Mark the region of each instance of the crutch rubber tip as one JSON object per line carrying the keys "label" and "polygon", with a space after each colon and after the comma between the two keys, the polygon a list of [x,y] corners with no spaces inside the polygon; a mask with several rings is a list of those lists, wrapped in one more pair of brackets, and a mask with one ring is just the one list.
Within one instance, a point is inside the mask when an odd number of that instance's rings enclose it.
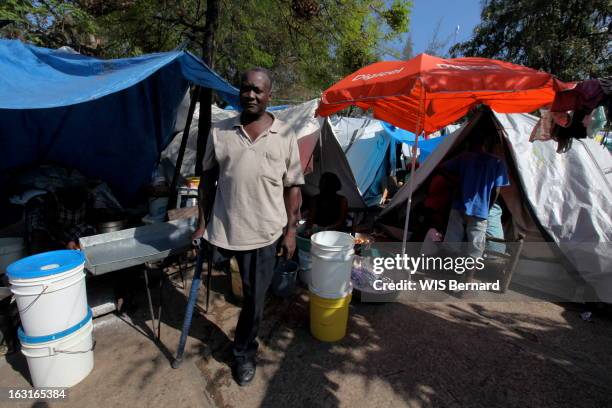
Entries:
{"label": "crutch rubber tip", "polygon": [[171,365],[173,369],[175,369],[179,368],[182,363],[183,359],[181,358],[177,358],[176,360],[175,358]]}

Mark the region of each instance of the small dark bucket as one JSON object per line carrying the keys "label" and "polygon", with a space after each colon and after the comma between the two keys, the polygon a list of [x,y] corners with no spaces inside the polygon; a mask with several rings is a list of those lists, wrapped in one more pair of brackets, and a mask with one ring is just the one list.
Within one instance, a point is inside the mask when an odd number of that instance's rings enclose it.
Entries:
{"label": "small dark bucket", "polygon": [[295,292],[297,275],[299,266],[296,262],[279,259],[276,265],[271,287],[273,294],[280,297],[291,297]]}

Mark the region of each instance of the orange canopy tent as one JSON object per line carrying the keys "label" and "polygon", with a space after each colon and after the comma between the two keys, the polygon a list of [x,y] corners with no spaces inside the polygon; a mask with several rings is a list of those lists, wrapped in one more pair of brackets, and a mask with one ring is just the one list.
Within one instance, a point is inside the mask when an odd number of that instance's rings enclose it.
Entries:
{"label": "orange canopy tent", "polygon": [[486,104],[499,113],[511,113],[530,112],[552,103],[556,90],[565,89],[567,85],[557,80],[550,74],[514,64],[485,58],[466,58],[444,59],[425,54],[421,54],[411,60],[378,62],[365,67],[346,77],[323,92],[317,113],[321,116],[328,116],[351,105],[355,105],[365,110],[372,109],[375,117],[417,134],[429,134],[463,117],[470,109],[479,104]]}
{"label": "orange canopy tent", "polygon": [[562,83],[550,74],[507,62],[483,58],[466,58],[444,59],[425,54],[421,54],[407,61],[389,61],[374,63],[351,74],[323,92],[317,112],[319,116],[328,116],[351,105],[355,105],[365,110],[372,109],[375,117],[412,132],[417,136],[413,149],[412,171],[409,186],[410,193],[407,203],[407,215],[405,221],[402,253],[405,254],[408,227],[416,160],[418,137],[421,133],[429,134],[461,118],[478,104],[486,104],[499,113],[515,113],[530,112],[552,103],[556,90],[567,89],[570,85]]}

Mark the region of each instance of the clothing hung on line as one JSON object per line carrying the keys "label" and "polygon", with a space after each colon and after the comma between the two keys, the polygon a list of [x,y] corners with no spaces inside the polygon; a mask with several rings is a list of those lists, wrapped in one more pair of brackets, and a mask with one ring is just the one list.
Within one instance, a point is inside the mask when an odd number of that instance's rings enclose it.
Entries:
{"label": "clothing hung on line", "polygon": [[[561,91],[556,93],[551,108],[552,116],[555,121],[550,133],[552,138],[558,142],[557,152],[562,153],[568,151],[571,147],[572,139],[581,139],[587,137],[587,127],[583,124],[583,120],[598,106],[604,106],[608,111],[608,116],[612,111],[612,77],[605,77],[605,78],[585,80],[579,83],[572,89]],[[572,115],[567,113],[571,111]]]}
{"label": "clothing hung on line", "polygon": [[599,105],[605,96],[601,83],[599,79],[591,79],[580,82],[572,89],[557,92],[556,94],[551,107],[551,112],[564,112],[569,111],[584,110],[590,113],[593,109]]}

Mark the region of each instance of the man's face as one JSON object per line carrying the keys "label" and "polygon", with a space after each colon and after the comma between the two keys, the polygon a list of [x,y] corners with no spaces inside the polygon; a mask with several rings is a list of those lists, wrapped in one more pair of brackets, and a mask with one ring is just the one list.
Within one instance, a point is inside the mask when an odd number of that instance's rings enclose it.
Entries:
{"label": "man's face", "polygon": [[242,80],[240,88],[240,104],[244,112],[253,115],[260,115],[265,112],[271,96],[270,81],[264,73],[255,71],[250,71],[245,74]]}

